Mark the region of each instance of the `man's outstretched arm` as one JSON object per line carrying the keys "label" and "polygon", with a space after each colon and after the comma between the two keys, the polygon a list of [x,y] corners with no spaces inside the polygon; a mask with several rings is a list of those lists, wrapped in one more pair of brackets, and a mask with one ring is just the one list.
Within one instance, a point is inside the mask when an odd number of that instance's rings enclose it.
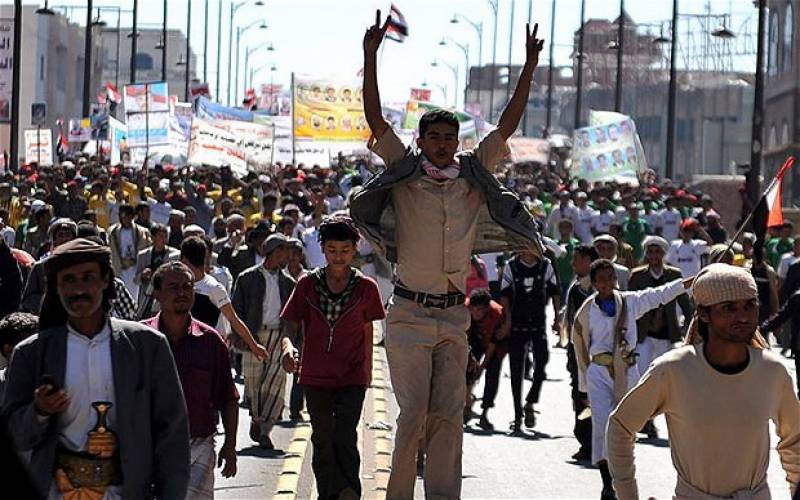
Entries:
{"label": "man's outstretched arm", "polygon": [[376,139],[382,136],[388,126],[382,115],[382,110],[377,81],[377,52],[383,39],[388,26],[388,18],[381,27],[381,11],[377,10],[375,24],[367,29],[363,41],[364,54],[363,87],[365,117],[373,135]]}
{"label": "man's outstretched arm", "polygon": [[[526,106],[530,89],[533,74],[538,64],[540,52],[543,48],[544,40],[537,39],[538,24],[534,25],[533,33],[531,34],[529,25],[526,23],[526,61],[523,67],[513,95],[503,112],[500,118],[497,129],[504,139],[508,139],[516,130],[518,126]],[[365,65],[365,83],[367,76]],[[365,97],[366,95],[366,83],[365,85]]]}

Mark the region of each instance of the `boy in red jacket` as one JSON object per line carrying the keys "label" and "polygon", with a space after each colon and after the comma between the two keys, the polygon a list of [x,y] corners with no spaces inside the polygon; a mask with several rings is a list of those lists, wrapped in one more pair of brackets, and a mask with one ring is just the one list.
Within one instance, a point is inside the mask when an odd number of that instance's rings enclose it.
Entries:
{"label": "boy in red jacket", "polygon": [[377,283],[351,266],[360,234],[348,216],[335,216],[326,219],[319,225],[319,237],[328,265],[311,271],[299,280],[281,315],[293,332],[303,331],[302,354],[294,347],[289,338],[282,339],[282,361],[284,369],[290,373],[299,372],[299,384],[303,387],[311,420],[313,453],[312,465],[320,498],[360,498],[361,486],[359,478],[360,458],[357,446],[357,430],[367,386],[371,383],[373,322],[384,318],[385,314]]}

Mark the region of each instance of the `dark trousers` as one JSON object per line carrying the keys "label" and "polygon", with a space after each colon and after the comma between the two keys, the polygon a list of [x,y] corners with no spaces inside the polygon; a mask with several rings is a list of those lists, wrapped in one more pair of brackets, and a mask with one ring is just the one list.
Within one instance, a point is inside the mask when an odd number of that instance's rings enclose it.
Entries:
{"label": "dark trousers", "polygon": [[494,401],[498,391],[502,362],[502,358],[496,352],[486,365],[484,379],[484,390],[481,408],[485,409],[494,407]]}
{"label": "dark trousers", "polygon": [[366,386],[349,386],[337,389],[325,389],[308,386],[303,386],[306,402],[311,419],[312,431],[311,439],[313,447],[312,467],[315,477],[319,499],[337,499],[342,489],[351,488],[359,497],[362,491],[359,475],[360,457],[357,445],[358,426],[366,392]]}
{"label": "dark trousers", "polygon": [[522,419],[523,409],[521,398],[524,373],[524,366],[527,349],[526,345],[531,342],[534,356],[534,365],[533,383],[525,398],[526,404],[538,403],[542,385],[546,377],[546,365],[549,359],[549,353],[545,329],[541,328],[533,329],[514,328],[513,325],[509,341],[509,357],[511,376],[511,386],[515,409],[515,419]]}
{"label": "dark trousers", "polygon": [[[800,350],[793,350],[794,359],[796,370],[796,374],[800,374]],[[800,399],[800,375],[798,375],[797,381],[796,382],[798,389],[798,396]]]}
{"label": "dark trousers", "polygon": [[580,447],[590,453],[591,451],[592,434],[591,419],[578,420],[578,416],[588,407],[583,402],[589,399],[587,394],[580,392],[578,380],[578,369],[574,346],[570,341],[567,347],[567,368],[570,374],[572,390],[571,395],[573,403],[573,408],[575,416],[573,433],[579,443]]}
{"label": "dark trousers", "polygon": [[302,386],[298,384],[299,374],[295,372],[292,376],[292,385],[290,393],[290,415],[297,416],[302,412],[304,405],[304,390]]}

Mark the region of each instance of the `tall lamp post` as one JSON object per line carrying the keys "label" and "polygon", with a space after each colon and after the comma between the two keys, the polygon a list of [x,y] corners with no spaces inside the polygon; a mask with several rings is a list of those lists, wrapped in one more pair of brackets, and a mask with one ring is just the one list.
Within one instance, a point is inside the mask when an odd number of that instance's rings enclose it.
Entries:
{"label": "tall lamp post", "polygon": [[511,94],[512,78],[511,79],[512,71],[512,56],[513,42],[514,24],[515,4],[515,0],[511,0],[510,9],[509,41],[508,54],[508,78],[506,84],[506,96],[505,101],[509,100]]}
{"label": "tall lamp post", "polygon": [[20,98],[20,70],[22,26],[22,0],[14,0],[13,52],[12,71],[12,92],[11,115],[10,157],[8,166],[15,172],[18,166],[19,152],[19,120]]}
{"label": "tall lamp post", "polygon": [[92,47],[93,22],[92,18],[93,0],[87,0],[87,14],[85,32],[84,68],[83,89],[82,116],[89,116],[91,97],[91,81],[93,52]]}
{"label": "tall lamp post", "polygon": [[[228,59],[227,90],[226,94],[227,100],[227,106],[231,105],[232,72],[233,52],[233,29],[235,20],[235,16],[239,9],[250,3],[250,0],[246,0],[239,2],[232,1],[230,5],[229,30],[228,43]],[[257,6],[262,6],[264,5],[263,1],[259,0],[253,4]],[[238,58],[238,41],[237,43],[237,60]],[[237,79],[238,77],[238,67],[237,69]]]}
{"label": "tall lamp post", "polygon": [[239,79],[240,71],[239,67],[240,57],[240,42],[241,36],[251,29],[257,26],[260,29],[267,29],[266,23],[262,20],[256,20],[242,28],[237,27],[235,58],[235,73],[234,88],[234,98],[235,100],[234,105],[238,106],[239,100]]}
{"label": "tall lamp post", "polygon": [[168,4],[168,0],[163,0],[163,10],[162,29],[161,42],[157,48],[161,49],[162,55],[161,79],[165,82],[167,81],[167,53],[168,41],[167,22]]}
{"label": "tall lamp post", "polygon": [[746,186],[748,197],[753,207],[757,203],[760,193],[760,176],[762,169],[763,131],[763,115],[764,63],[764,41],[766,18],[766,0],[757,0],[758,16],[758,33],[756,66],[754,90],[754,97],[751,139],[751,150],[750,171],[747,177],[749,181]]}
{"label": "tall lamp post", "polygon": [[[472,26],[475,30],[478,36],[478,63],[477,61],[478,69],[478,76],[475,87],[477,97],[476,101],[480,103],[481,97],[481,81],[482,63],[483,41],[483,22],[474,22],[460,14],[456,13],[450,21],[451,24],[457,24],[461,20],[462,20]],[[469,86],[470,80],[469,76],[470,74],[469,70],[467,70],[467,86]]]}
{"label": "tall lamp post", "polygon": [[451,65],[445,62],[439,62],[438,60],[434,60],[431,64],[432,67],[436,67],[443,66],[448,68],[452,71],[454,79],[454,100],[453,104],[454,108],[457,108],[458,80],[458,65]]}
{"label": "tall lamp post", "polygon": [[463,45],[456,41],[451,37],[448,36],[442,39],[439,43],[440,46],[445,46],[450,43],[454,45],[460,49],[464,55],[465,67],[464,101],[464,105],[465,111],[468,98],[469,67],[469,44]]}
{"label": "tall lamp post", "polygon": [[551,7],[551,20],[549,46],[549,61],[548,80],[547,101],[545,130],[543,135],[545,138],[549,136],[551,127],[552,113],[553,83],[554,61],[554,47],[556,8],[556,0],[552,0]]}
{"label": "tall lamp post", "polygon": [[252,78],[250,78],[250,82],[248,84],[248,72],[250,67],[249,64],[249,59],[251,55],[259,50],[266,50],[270,52],[274,51],[274,47],[271,42],[268,46],[260,45],[255,47],[247,48],[245,54],[244,77],[245,88],[249,88],[252,84]]}
{"label": "tall lamp post", "polygon": [[574,121],[574,129],[579,129],[581,124],[582,104],[583,68],[584,50],[584,37],[585,15],[585,8],[586,0],[581,0],[580,28],[579,39],[579,45],[577,57],[578,61],[576,85],[576,103]]}
{"label": "tall lamp post", "polygon": [[679,4],[678,0],[673,0],[673,11],[671,33],[670,61],[668,98],[667,121],[667,135],[666,150],[665,177],[672,179],[674,173],[674,153],[676,109],[677,87],[676,62],[677,56],[678,32]]}
{"label": "tall lamp post", "polygon": [[191,11],[192,0],[187,0],[187,22],[186,45],[186,60],[185,83],[185,102],[191,102],[190,99],[191,95],[190,90],[191,55]]}
{"label": "tall lamp post", "polygon": [[221,66],[220,59],[221,61],[222,33],[222,0],[218,0],[218,9],[217,13],[218,15],[217,38],[217,49],[216,72],[216,78],[215,91],[216,99],[221,103],[221,98],[220,81],[221,77],[220,72]]}
{"label": "tall lamp post", "polygon": [[[132,84],[136,82],[136,61],[137,45],[138,33],[137,29],[138,15],[138,0],[133,0],[133,15],[132,20],[131,43],[130,68],[130,83]],[[164,40],[165,46],[166,44],[166,40]],[[166,53],[166,48],[164,50]]]}
{"label": "tall lamp post", "polygon": [[205,8],[204,24],[203,67],[203,82],[207,84],[208,76],[207,72],[208,70],[208,41],[209,19],[209,0],[205,0],[204,8]]}
{"label": "tall lamp post", "polygon": [[616,43],[617,59],[615,97],[615,103],[614,108],[617,113],[621,112],[622,90],[623,66],[624,48],[625,13],[624,8],[625,2],[624,0],[620,0],[620,12],[618,22],[618,34]]}
{"label": "tall lamp post", "polygon": [[493,123],[494,119],[493,117],[494,113],[494,92],[496,84],[496,63],[497,41],[498,19],[498,0],[487,0],[492,10],[494,18],[493,40],[492,57],[491,84],[490,91],[490,99],[488,116],[488,120]]}

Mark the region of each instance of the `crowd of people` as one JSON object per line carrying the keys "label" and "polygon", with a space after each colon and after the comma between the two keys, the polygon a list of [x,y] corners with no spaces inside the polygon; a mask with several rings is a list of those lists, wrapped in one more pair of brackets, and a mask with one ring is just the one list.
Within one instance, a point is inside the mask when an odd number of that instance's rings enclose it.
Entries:
{"label": "crowd of people", "polygon": [[[0,187],[0,418],[27,473],[16,476],[33,498],[213,498],[215,465],[225,478],[235,475],[239,405],[249,409],[249,438],[263,449],[275,449],[270,432],[285,416],[286,383],[291,383],[288,420],[300,421],[307,406],[313,431],[313,469],[320,498],[360,498],[357,429],[370,379],[375,322],[382,322],[393,390],[400,407],[387,498],[412,499],[419,467],[430,498],[460,498],[462,431],[477,416],[480,429],[495,428],[488,415],[498,394],[504,358],[508,355],[514,414],[512,435],[534,427],[551,348],[566,348],[578,450],[571,458],[598,466],[603,482],[602,499],[638,497],[632,454],[637,433],[658,437],[652,418],[665,413],[678,475],[677,497],[725,498],[744,492],[767,499],[768,420],[775,420],[781,458],[793,491],[800,478],[800,405],[789,373],[771,347],[776,345],[800,367],[800,243],[790,222],[774,228],[763,252],[750,232],[733,242],[711,197],[645,174],[637,186],[572,178],[563,152],[553,151],[549,165],[508,162],[505,142],[517,128],[542,46],[535,29],[526,38],[527,59],[516,90],[495,129],[472,151],[458,153],[458,121],[451,112],[431,111],[421,118],[417,151],[407,149],[381,115],[375,57],[388,25],[379,17],[364,37],[364,107],[373,138],[371,147],[387,167],[373,174],[363,163],[330,167],[277,164],[269,171],[237,177],[226,166],[115,165],[80,154],[52,166],[25,165],[2,174]],[[475,385],[483,378],[480,416],[473,412]],[[238,394],[234,377],[243,378],[244,394]],[[551,303],[555,322],[546,324]]]}

